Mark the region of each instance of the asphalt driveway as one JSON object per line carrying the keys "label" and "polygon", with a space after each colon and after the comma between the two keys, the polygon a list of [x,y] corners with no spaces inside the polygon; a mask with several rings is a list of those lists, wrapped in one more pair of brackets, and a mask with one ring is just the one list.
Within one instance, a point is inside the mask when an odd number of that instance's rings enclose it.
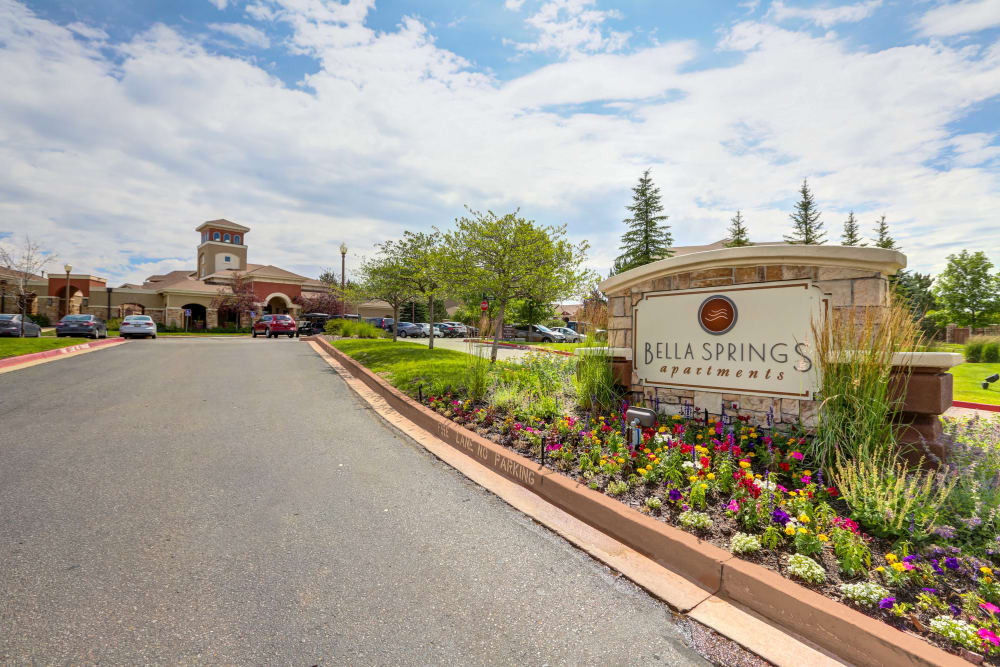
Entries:
{"label": "asphalt driveway", "polygon": [[686,643],[667,608],[445,466],[380,421],[305,344],[297,340],[146,340],[4,374],[0,385],[0,662],[22,663],[459,664],[706,664]]}

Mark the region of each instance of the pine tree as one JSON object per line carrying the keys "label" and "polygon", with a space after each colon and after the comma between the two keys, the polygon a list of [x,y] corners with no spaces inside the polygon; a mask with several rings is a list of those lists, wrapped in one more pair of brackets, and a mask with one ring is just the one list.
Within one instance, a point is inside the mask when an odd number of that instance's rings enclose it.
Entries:
{"label": "pine tree", "polygon": [[736,216],[731,219],[731,224],[727,231],[729,239],[725,245],[727,247],[741,247],[754,245],[749,241],[748,230],[744,223],[745,220],[738,209]]}
{"label": "pine tree", "polygon": [[896,250],[900,249],[896,244],[894,240],[889,234],[888,225],[885,220],[886,216],[882,215],[876,224],[874,229],[876,234],[875,247]]}
{"label": "pine tree", "polygon": [[852,210],[844,224],[844,231],[842,237],[842,246],[856,246],[865,247],[868,243],[862,243],[858,225]]}
{"label": "pine tree", "polygon": [[817,245],[825,243],[826,233],[823,229],[823,224],[820,218],[820,212],[816,209],[816,205],[808,186],[807,180],[804,180],[800,190],[801,198],[796,205],[796,211],[790,217],[794,224],[793,234],[784,236],[785,242],[793,244],[813,244]]}
{"label": "pine tree", "polygon": [[668,225],[660,224],[669,217],[663,214],[659,189],[654,185],[648,168],[640,178],[638,184],[633,189],[633,203],[625,208],[632,214],[623,220],[629,229],[622,236],[621,254],[615,260],[614,273],[619,273],[671,256],[672,237]]}

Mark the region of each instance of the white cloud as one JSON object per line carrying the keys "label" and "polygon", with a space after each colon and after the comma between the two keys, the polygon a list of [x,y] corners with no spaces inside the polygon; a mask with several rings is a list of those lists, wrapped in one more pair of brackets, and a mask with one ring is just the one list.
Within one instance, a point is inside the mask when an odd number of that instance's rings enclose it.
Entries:
{"label": "white cloud", "polygon": [[941,5],[928,11],[918,19],[917,26],[920,33],[925,36],[950,36],[973,33],[990,28],[1000,26],[1000,0],[965,0],[967,1]]}
{"label": "white cloud", "polygon": [[790,19],[801,19],[825,28],[841,23],[857,22],[868,18],[882,4],[882,0],[868,0],[860,3],[826,7],[814,7],[806,8],[786,5],[782,0],[775,0],[770,7],[769,14],[774,20],[780,22]]}
{"label": "white cloud", "polygon": [[744,211],[754,240],[777,239],[788,230],[789,203],[803,177],[809,176],[831,238],[838,238],[846,211],[853,208],[866,227],[884,210],[912,264],[921,270],[940,269],[947,254],[964,246],[1000,249],[1000,187],[994,134],[985,131],[957,135],[950,128],[968,110],[1000,94],[1000,49],[952,48],[939,42],[859,52],[834,36],[817,37],[764,23],[739,23],[720,38],[719,47],[739,50],[736,62],[693,70],[696,44],[673,41],[628,53],[583,53],[504,82],[436,44],[425,23],[409,17],[394,31],[376,33],[363,24],[370,2],[335,5],[288,0],[260,5],[290,27],[292,48],[316,58],[319,70],[305,78],[305,88],[289,87],[254,63],[213,53],[197,40],[160,24],[118,46],[115,56],[10,0],[0,0],[0,167],[0,233],[27,231],[75,265],[120,281],[137,281],[155,271],[194,266],[195,225],[222,216],[248,225],[251,258],[312,275],[339,259],[336,247],[344,240],[351,249],[348,261],[404,229],[446,225],[466,205],[522,212],[543,222],[568,222],[573,236],[593,242],[593,267],[606,271],[616,253],[628,191],[643,168],[651,166],[679,245],[720,239],[736,207]]}
{"label": "white cloud", "polygon": [[87,39],[94,40],[106,40],[110,37],[104,30],[90,26],[80,22],[76,22],[66,25],[67,28],[76,34]]}
{"label": "white cloud", "polygon": [[505,0],[504,7],[509,10],[515,11],[519,11],[524,4],[525,0]]}
{"label": "white cloud", "polygon": [[264,32],[250,25],[241,23],[212,23],[207,25],[209,29],[226,34],[239,40],[248,45],[266,49],[270,47],[270,40]]}
{"label": "white cloud", "polygon": [[[621,18],[621,14],[615,10],[599,10],[590,8],[596,4],[596,0],[548,0],[542,4],[537,13],[525,19],[525,23],[538,32],[540,36],[533,42],[517,42],[505,41],[519,50],[529,52],[554,52],[563,56],[586,52],[612,52],[621,50],[629,39],[630,33],[603,29],[604,22],[608,19]],[[519,9],[519,4],[513,7],[508,3],[507,7]]]}
{"label": "white cloud", "polygon": [[219,11],[226,9],[229,0],[208,0],[208,2],[215,6]]}

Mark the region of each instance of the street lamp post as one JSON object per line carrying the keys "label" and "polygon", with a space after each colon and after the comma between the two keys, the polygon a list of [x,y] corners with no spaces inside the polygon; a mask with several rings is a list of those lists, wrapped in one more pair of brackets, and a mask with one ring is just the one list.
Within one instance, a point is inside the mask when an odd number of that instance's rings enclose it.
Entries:
{"label": "street lamp post", "polygon": [[0,313],[6,313],[6,293],[7,281],[3,279],[0,283],[0,289],[2,289],[2,292],[0,292]]}
{"label": "street lamp post", "polygon": [[68,264],[64,264],[64,270],[66,274],[65,303],[65,311],[64,316],[68,316],[70,313],[70,274],[72,270],[72,265]]}
{"label": "street lamp post", "polygon": [[345,287],[346,283],[345,278],[345,261],[348,248],[347,249],[346,243],[342,242],[340,246],[340,251],[342,258],[341,285],[341,291],[342,315],[346,315]]}

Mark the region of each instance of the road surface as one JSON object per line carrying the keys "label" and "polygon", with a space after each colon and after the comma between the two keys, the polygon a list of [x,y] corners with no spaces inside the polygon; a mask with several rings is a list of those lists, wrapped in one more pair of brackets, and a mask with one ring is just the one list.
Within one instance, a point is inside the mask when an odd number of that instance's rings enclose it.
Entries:
{"label": "road surface", "polygon": [[444,465],[376,417],[303,341],[244,338],[141,341],[4,374],[0,393],[0,662],[76,663],[405,664],[707,664],[689,645],[666,607]]}

